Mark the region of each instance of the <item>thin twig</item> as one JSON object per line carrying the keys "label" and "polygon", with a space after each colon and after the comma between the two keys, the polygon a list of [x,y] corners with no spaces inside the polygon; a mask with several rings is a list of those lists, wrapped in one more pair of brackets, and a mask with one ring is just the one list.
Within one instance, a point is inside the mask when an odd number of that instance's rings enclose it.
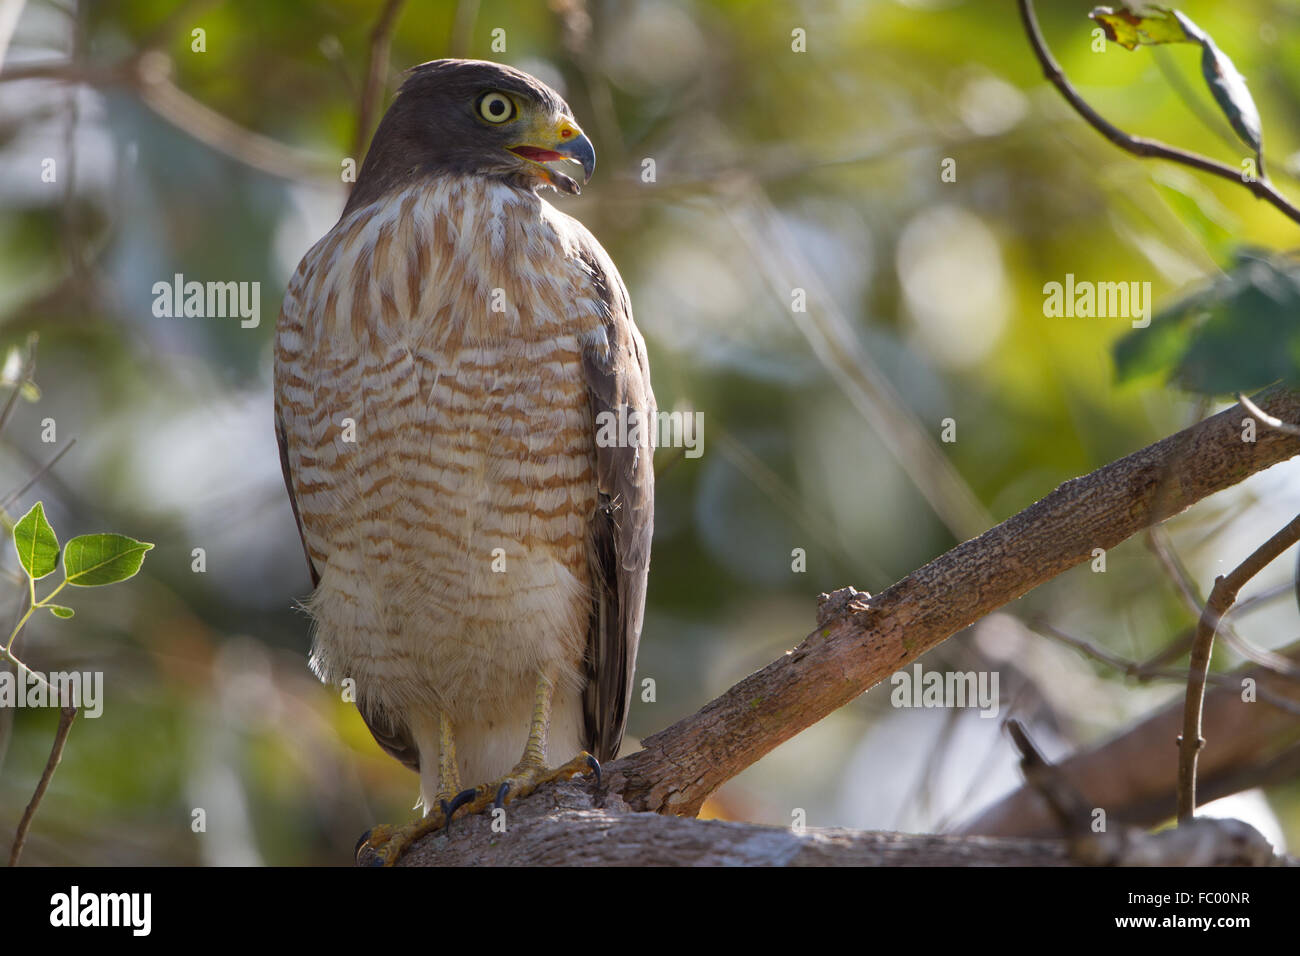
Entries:
{"label": "thin twig", "polygon": [[16,866],[23,849],[29,829],[54,773],[60,762],[66,741],[78,710],[73,704],[67,703],[61,710],[59,723],[46,766],[31,800],[28,804],[19,823],[9,858],[9,866]]}
{"label": "thin twig", "polygon": [[1199,622],[1192,648],[1185,701],[1183,732],[1179,739],[1178,821],[1181,825],[1191,820],[1195,814],[1196,765],[1199,752],[1205,743],[1201,735],[1204,694],[1214,637],[1223,616],[1235,601],[1238,591],[1260,571],[1300,539],[1300,514],[1275,534],[1228,575],[1217,577]]}
{"label": "thin twig", "polygon": [[1161,525],[1150,528],[1146,536],[1148,544],[1168,576],[1174,583],[1185,604],[1194,616],[1198,617],[1204,603],[1197,591],[1191,575],[1173,549],[1167,530]]}
{"label": "thin twig", "polygon": [[[1200,593],[1192,576],[1173,549],[1167,533],[1162,526],[1148,530],[1148,541],[1177,587],[1185,603],[1196,617],[1200,617],[1205,600]],[[1284,657],[1258,647],[1238,634],[1225,613],[1219,623],[1218,632],[1225,644],[1243,657],[1290,679],[1300,678],[1300,668]]]}
{"label": "thin twig", "polygon": [[[1117,656],[1083,639],[1070,634],[1041,619],[1024,622],[1031,631],[1070,647],[1142,683],[1158,680],[1174,680],[1185,683],[1187,676],[1187,671],[1160,666],[1159,657],[1143,662],[1131,661]],[[1268,703],[1288,713],[1300,716],[1300,703],[1258,686],[1255,691],[1260,701]],[[1219,686],[1240,686],[1240,674],[1207,674],[1207,682]]]}
{"label": "thin twig", "polygon": [[1240,169],[1199,154],[1177,148],[1156,140],[1130,135],[1107,121],[1086,102],[1069,81],[1049,50],[1038,24],[1032,0],[1018,0],[1022,22],[1034,51],[1042,67],[1045,78],[1052,83],[1080,116],[1115,145],[1133,155],[1144,158],[1161,158],[1200,170],[1241,185],[1257,197],[1268,202],[1293,221],[1300,224],[1300,209],[1285,198],[1262,175],[1252,179],[1244,179]]}
{"label": "thin twig", "polygon": [[359,162],[365,149],[371,133],[384,91],[393,32],[405,0],[388,0],[371,32],[365,78],[358,105],[358,119],[351,156]]}
{"label": "thin twig", "polygon": [[123,87],[136,93],[145,104],[166,122],[207,146],[241,163],[276,177],[298,181],[306,179],[333,179],[333,162],[249,130],[190,96],[174,84],[167,75],[170,63],[165,55],[156,51],[149,51],[108,66],[82,65],[61,61],[14,68],[0,72],[0,83],[28,79],[41,79],[65,83],[79,83],[97,87]]}
{"label": "thin twig", "polygon": [[1290,435],[1300,436],[1300,426],[1288,423],[1268,414],[1261,409],[1243,393],[1239,392],[1235,395],[1240,404],[1255,418],[1269,427]]}
{"label": "thin twig", "polygon": [[1013,718],[1006,721],[1005,726],[1021,756],[1020,766],[1027,784],[1038,792],[1047,803],[1067,838],[1088,832],[1088,807],[1082,798],[1067,781],[1059,769],[1048,762],[1029,736],[1023,725],[1018,719]]}
{"label": "thin twig", "polygon": [[24,485],[4,498],[0,503],[0,511],[8,508],[13,502],[17,500],[57,464],[60,459],[76,444],[75,436],[54,456],[37,470]]}

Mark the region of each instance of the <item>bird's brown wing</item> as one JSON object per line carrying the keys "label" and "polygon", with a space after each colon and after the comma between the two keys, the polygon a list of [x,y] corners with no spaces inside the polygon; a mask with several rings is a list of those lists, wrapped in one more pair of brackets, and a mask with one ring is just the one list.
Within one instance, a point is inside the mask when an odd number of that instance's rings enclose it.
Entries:
{"label": "bird's brown wing", "polygon": [[[654,496],[653,447],[597,446],[595,451],[599,504],[590,524],[590,563],[594,595],[587,647],[584,727],[588,750],[602,761],[616,758],[627,721],[633,687],[634,667],[644,612],[653,523]],[[655,409],[644,342],[634,324],[627,290],[607,253],[582,229],[578,249],[606,310],[604,318],[605,341],[587,342],[582,358],[594,423],[602,411],[617,414],[620,406],[632,409],[654,421]]]}

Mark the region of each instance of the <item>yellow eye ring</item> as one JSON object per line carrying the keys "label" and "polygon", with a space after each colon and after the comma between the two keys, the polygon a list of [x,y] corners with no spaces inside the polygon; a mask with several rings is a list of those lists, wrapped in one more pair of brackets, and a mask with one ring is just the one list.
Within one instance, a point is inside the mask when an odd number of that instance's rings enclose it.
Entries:
{"label": "yellow eye ring", "polygon": [[514,118],[516,111],[515,103],[505,94],[498,92],[488,92],[481,97],[478,104],[478,110],[481,117],[488,122],[494,124],[500,124]]}

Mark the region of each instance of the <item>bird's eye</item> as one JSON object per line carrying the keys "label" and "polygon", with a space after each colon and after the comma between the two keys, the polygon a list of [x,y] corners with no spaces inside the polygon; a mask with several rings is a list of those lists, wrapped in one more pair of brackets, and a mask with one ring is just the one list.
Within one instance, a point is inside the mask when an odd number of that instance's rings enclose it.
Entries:
{"label": "bird's eye", "polygon": [[478,107],[480,115],[489,122],[496,124],[502,123],[513,118],[515,114],[515,106],[512,100],[504,94],[497,92],[489,92],[480,98]]}

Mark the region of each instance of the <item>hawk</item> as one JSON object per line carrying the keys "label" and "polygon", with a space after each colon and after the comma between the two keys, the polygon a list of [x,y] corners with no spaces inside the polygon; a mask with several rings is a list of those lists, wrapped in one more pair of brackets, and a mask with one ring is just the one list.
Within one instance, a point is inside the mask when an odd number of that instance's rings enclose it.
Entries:
{"label": "hawk", "polygon": [[[315,590],[305,604],[315,623],[310,666],[326,684],[352,683],[359,712],[382,748],[419,774],[423,821],[369,831],[369,862],[393,863],[417,836],[443,826],[462,805],[470,812],[524,796],[542,782],[581,773],[616,755],[625,728],[644,607],[653,522],[652,452],[644,430],[620,430],[636,440],[597,440],[608,415],[656,417],[644,341],[634,325],[627,289],[609,256],[585,227],[541,198],[545,187],[573,195],[594,171],[595,151],[564,100],[548,86],[518,69],[484,61],[436,60],[412,68],[377,130],[341,219],[303,258],[286,291],[275,340],[275,416],[282,466]],[[567,761],[550,770],[547,755]]]}

